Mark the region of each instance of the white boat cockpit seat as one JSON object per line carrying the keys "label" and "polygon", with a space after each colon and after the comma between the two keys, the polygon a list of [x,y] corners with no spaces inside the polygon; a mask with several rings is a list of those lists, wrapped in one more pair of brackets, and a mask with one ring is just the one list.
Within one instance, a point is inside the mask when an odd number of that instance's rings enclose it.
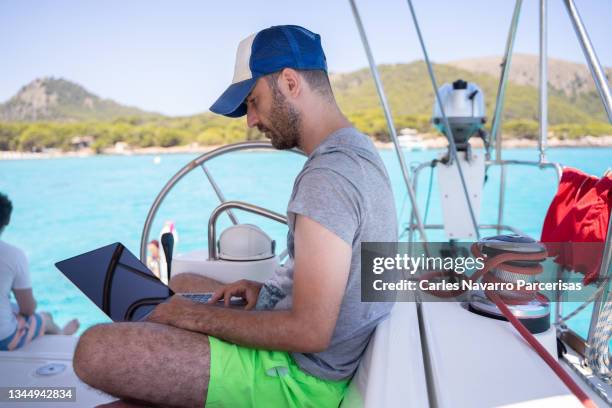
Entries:
{"label": "white boat cockpit seat", "polygon": [[366,407],[425,407],[429,406],[427,387],[420,336],[417,312],[415,302],[396,303],[391,312],[389,318],[379,324],[366,350],[355,375],[351,381],[346,395],[340,408]]}

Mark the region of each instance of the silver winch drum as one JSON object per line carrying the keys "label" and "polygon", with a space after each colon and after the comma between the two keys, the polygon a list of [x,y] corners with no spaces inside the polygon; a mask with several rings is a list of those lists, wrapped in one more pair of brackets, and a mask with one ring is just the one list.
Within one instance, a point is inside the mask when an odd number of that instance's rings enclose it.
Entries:
{"label": "silver winch drum", "polygon": [[[439,88],[438,93],[456,145],[457,150],[466,150],[468,147],[468,140],[474,135],[480,131],[486,121],[485,115],[486,115],[483,92],[476,84],[459,79],[454,82],[445,84]],[[432,122],[439,131],[448,137],[448,132],[445,125],[440,105],[436,99],[434,106],[432,118]]]}
{"label": "silver winch drum", "polygon": [[[519,304],[507,304],[508,308],[529,331],[534,334],[545,332],[550,326],[550,305],[543,295],[514,291],[499,291],[500,296],[517,302]],[[530,255],[538,253],[546,254],[545,247],[529,237],[513,234],[483,238],[478,243],[481,252],[489,258],[505,253],[509,253]],[[504,269],[505,265],[524,267],[536,266],[546,259],[544,254],[540,260],[515,260],[507,262],[488,272],[502,281],[516,283],[519,279],[528,282],[536,282],[536,276],[516,273]],[[479,290],[471,292],[469,296],[469,310],[480,315],[499,320],[507,320],[497,306],[488,298],[484,292]]]}

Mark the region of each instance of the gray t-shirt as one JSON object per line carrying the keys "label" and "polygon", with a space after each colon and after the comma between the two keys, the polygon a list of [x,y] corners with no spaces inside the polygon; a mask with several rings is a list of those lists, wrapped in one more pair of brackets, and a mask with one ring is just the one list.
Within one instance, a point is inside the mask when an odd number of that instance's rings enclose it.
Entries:
{"label": "gray t-shirt", "polygon": [[289,258],[285,264],[276,270],[272,277],[264,283],[257,304],[259,310],[290,310],[292,303],[294,243],[294,231],[296,215],[301,214],[317,222],[352,246],[352,255],[349,275],[332,339],[329,348],[320,353],[290,353],[295,361],[305,371],[322,379],[337,380],[350,377],[354,372],[377,324],[386,317],[392,307],[392,303],[371,303],[361,302],[361,242],[396,242],[398,230],[395,205],[389,178],[381,159],[370,139],[353,128],[343,128],[331,134],[313,151],[295,181],[287,212],[289,229],[287,239]]}

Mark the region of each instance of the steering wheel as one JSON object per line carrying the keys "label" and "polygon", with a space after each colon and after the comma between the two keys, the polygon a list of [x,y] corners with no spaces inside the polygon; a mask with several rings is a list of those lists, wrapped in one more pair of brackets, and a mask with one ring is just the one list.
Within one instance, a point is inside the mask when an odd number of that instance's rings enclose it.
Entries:
{"label": "steering wheel", "polygon": [[[170,191],[183,177],[196,168],[201,168],[220,202],[219,206],[214,209],[209,218],[208,229],[208,250],[210,259],[218,259],[215,242],[216,238],[216,222],[219,215],[226,212],[234,225],[240,223],[231,209],[237,209],[256,214],[281,223],[288,224],[285,216],[265,208],[241,201],[227,201],[205,164],[212,159],[228,153],[244,150],[277,150],[268,141],[247,141],[223,146],[206,153],[191,161],[178,171],[165,185],[155,199],[147,215],[141,236],[140,249],[140,261],[146,264],[147,248],[151,227],[160,206]],[[305,156],[304,152],[298,149],[290,149],[289,152]],[[281,260],[285,257],[287,250],[283,250],[280,256]]]}

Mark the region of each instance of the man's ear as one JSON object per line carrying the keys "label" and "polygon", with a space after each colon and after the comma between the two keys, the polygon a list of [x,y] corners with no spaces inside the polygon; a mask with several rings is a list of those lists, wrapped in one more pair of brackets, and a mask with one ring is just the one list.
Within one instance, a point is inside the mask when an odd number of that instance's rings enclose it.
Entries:
{"label": "man's ear", "polygon": [[302,92],[303,83],[302,78],[299,73],[295,70],[291,68],[284,68],[281,73],[281,80],[289,96],[296,97]]}

